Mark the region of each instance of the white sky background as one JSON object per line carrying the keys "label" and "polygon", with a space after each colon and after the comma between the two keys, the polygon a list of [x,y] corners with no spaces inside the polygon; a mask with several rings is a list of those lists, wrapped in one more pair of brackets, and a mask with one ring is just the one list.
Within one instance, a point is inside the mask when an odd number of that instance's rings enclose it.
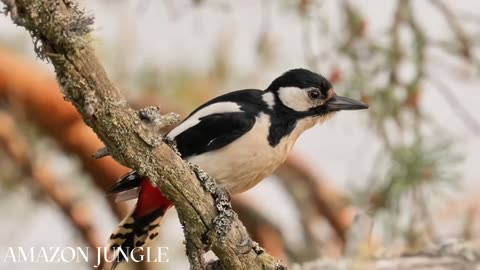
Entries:
{"label": "white sky background", "polygon": [[[96,19],[95,24],[96,42],[102,57],[109,63],[107,67],[112,68],[111,59],[123,57],[119,62],[128,64],[124,69],[133,71],[146,63],[153,63],[164,70],[184,66],[202,71],[209,67],[219,39],[227,35],[231,37],[233,69],[238,78],[229,82],[224,91],[246,88],[265,88],[274,77],[291,68],[305,66],[302,21],[292,12],[286,12],[282,5],[288,5],[286,1],[269,1],[270,29],[276,45],[274,65],[258,72],[255,48],[260,31],[261,13],[260,1],[251,0],[239,1],[209,1],[198,9],[192,8],[191,1],[184,0],[176,1],[109,1],[89,0],[84,2]],[[302,136],[294,149],[314,164],[338,187],[347,190],[352,186],[361,186],[372,166],[373,158],[381,145],[374,132],[369,129],[365,112],[343,112],[322,127],[317,127]],[[425,85],[421,101],[421,109],[442,125],[446,132],[458,140],[456,147],[467,158],[459,167],[466,190],[479,191],[480,137],[468,130],[452,109],[431,85]],[[0,255],[3,254],[1,246],[29,246],[33,245],[61,246],[70,245],[77,235],[69,229],[69,225],[57,211],[48,205],[39,205],[27,218],[26,233],[7,236],[16,230],[19,219],[7,221],[0,231]],[[457,63],[446,68],[444,63],[456,63],[452,59],[432,54],[429,58],[428,72],[443,79],[454,91],[460,101],[480,121],[480,109],[479,79],[468,75],[468,69]],[[294,232],[300,230],[296,215],[286,196],[275,182],[270,179],[263,182],[245,194],[265,206],[263,211],[285,230],[290,241],[300,241]],[[384,32],[391,19],[394,1],[374,0],[353,1],[366,16],[368,23],[368,35],[374,36]],[[445,22],[427,5],[425,0],[417,0],[417,18],[431,36],[448,38],[449,32]],[[6,41],[11,44],[21,40],[31,53],[31,43],[23,28],[15,27],[8,18],[0,16],[0,42]],[[161,245],[171,247],[171,256],[176,245],[181,255],[181,233],[175,218],[169,218],[165,224]],[[111,216],[105,216],[105,205],[95,207],[101,200],[98,194],[93,194],[91,209],[97,212],[98,220],[106,239],[115,225]],[[318,13],[329,16],[333,30],[339,17],[336,1],[331,0]],[[480,11],[480,0],[455,1],[455,11]],[[17,205],[13,207],[0,206],[0,211],[8,217],[17,215],[28,207]],[[164,269],[188,269],[184,260],[178,264],[168,264]],[[317,34],[315,42],[322,51],[332,44],[321,43],[322,37]],[[34,269],[63,269],[62,265],[44,265]],[[317,71],[324,73],[329,71],[331,63],[327,63]],[[242,80],[245,74],[251,75],[255,71],[254,80]],[[83,265],[69,265],[69,269],[85,269]],[[13,264],[8,269],[26,269],[21,265]],[[115,53],[118,48],[126,49],[127,55]],[[17,203],[23,202],[21,198],[11,199]],[[336,91],[341,95],[342,89],[337,87]],[[463,196],[474,197],[466,192]]]}

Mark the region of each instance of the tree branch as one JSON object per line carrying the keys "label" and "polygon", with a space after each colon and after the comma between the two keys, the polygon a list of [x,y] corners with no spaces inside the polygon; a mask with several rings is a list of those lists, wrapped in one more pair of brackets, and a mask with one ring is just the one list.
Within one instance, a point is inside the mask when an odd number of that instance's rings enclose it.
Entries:
{"label": "tree branch", "polygon": [[347,195],[342,194],[332,186],[328,186],[329,180],[324,176],[313,170],[307,160],[303,160],[299,155],[291,155],[287,160],[285,164],[282,168],[289,170],[297,180],[301,181],[303,180],[308,186],[312,193],[314,204],[318,213],[322,215],[326,218],[341,240],[345,243],[345,234],[353,218],[352,209],[347,205],[341,205],[343,201],[348,201]]}
{"label": "tree branch", "polygon": [[[135,169],[142,174],[149,176],[155,186],[159,187],[162,191],[175,205],[189,246],[194,246],[198,250],[203,250],[207,244],[219,258],[226,269],[283,269],[276,259],[264,252],[259,255],[253,248],[246,252],[240,252],[239,248],[248,236],[244,227],[231,209],[228,197],[206,176],[203,188],[197,179],[197,175],[205,176],[199,171],[194,175],[191,169],[169,146],[154,136],[145,123],[132,108],[128,106],[124,98],[108,79],[105,71],[96,57],[93,49],[89,43],[90,26],[93,21],[92,17],[86,17],[74,0],[29,0],[3,0],[14,22],[24,27],[30,32],[39,58],[49,60],[53,65],[65,98],[72,103],[81,114],[83,119],[95,132],[105,144],[111,156],[124,165]],[[204,265],[197,265],[198,258],[189,256],[192,269],[202,269]]]}

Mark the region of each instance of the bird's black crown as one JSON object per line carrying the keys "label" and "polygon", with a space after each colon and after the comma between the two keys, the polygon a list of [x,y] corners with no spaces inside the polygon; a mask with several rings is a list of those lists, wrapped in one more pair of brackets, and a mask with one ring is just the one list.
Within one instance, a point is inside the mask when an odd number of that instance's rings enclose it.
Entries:
{"label": "bird's black crown", "polygon": [[332,88],[331,83],[327,79],[320,75],[316,73],[306,69],[300,68],[296,68],[298,69],[293,69],[286,72],[274,80],[266,90],[272,91],[276,91],[280,88],[285,87],[297,87],[302,89],[307,88],[314,87],[319,89],[323,92],[325,92]]}

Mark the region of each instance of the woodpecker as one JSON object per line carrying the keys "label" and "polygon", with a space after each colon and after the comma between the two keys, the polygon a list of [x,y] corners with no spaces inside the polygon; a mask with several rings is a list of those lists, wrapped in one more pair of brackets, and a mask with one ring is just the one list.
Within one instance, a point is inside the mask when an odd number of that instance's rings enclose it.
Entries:
{"label": "woodpecker", "polygon": [[[253,187],[270,174],[285,161],[298,137],[306,130],[329,119],[338,111],[368,109],[367,105],[352,99],[336,95],[330,82],[319,74],[305,69],[300,68],[290,70],[278,77],[264,90],[250,89],[235,91],[217,97],[196,108],[182,123],[165,135],[175,142],[179,152],[183,158],[200,167],[216,180],[219,186],[226,188],[231,194],[241,193]],[[110,190],[109,194],[118,194],[125,199],[139,197],[135,208],[119,225],[116,232],[111,235],[109,245],[112,250],[124,250],[142,246],[157,236],[161,220],[166,211],[173,205],[157,188],[152,185],[147,177],[140,175],[134,170],[120,179]]]}

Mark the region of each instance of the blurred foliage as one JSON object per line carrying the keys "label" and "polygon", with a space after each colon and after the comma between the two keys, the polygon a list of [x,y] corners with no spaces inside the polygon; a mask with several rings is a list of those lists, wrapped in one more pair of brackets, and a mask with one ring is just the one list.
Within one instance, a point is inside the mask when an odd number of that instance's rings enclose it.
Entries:
{"label": "blurred foliage", "polygon": [[441,190],[437,190],[441,183],[454,182],[459,179],[459,174],[452,169],[461,159],[459,156],[454,154],[451,148],[451,142],[445,142],[434,145],[428,145],[428,143],[421,140],[408,145],[402,145],[392,148],[387,157],[388,162],[386,171],[381,174],[377,166],[372,178],[369,187],[377,192],[370,195],[370,203],[374,210],[381,209],[392,209],[400,213],[399,202],[409,193],[415,193],[416,190],[424,188],[426,192],[437,195],[441,195]]}
{"label": "blurred foliage", "polygon": [[[370,208],[374,213],[386,217],[384,228],[392,234],[392,238],[399,233],[404,236],[408,247],[418,247],[435,238],[435,224],[429,211],[435,207],[433,201],[447,200],[445,194],[452,190],[452,185],[458,182],[461,176],[458,165],[462,159],[452,145],[454,140],[444,133],[440,136],[427,136],[424,131],[426,127],[434,125],[423,113],[420,106],[424,82],[432,79],[427,76],[426,67],[426,58],[427,50],[436,45],[417,21],[412,2],[407,0],[398,0],[391,26],[383,39],[374,39],[364,35],[366,22],[355,8],[344,1],[346,23],[350,29],[339,52],[352,59],[351,64],[350,86],[360,85],[363,98],[371,104],[370,114],[372,122],[384,144],[383,158],[386,162],[386,168],[383,172],[375,162],[373,169],[375,173],[370,179],[366,189],[359,193],[369,200]],[[461,59],[467,64],[473,60],[472,56],[464,52],[473,50],[473,43],[457,22],[458,18],[448,15],[440,8],[449,24],[454,35],[448,43],[463,50],[445,51]],[[407,65],[414,70],[413,74],[406,75],[402,71]],[[439,8],[440,1],[432,1],[432,8]],[[352,46],[353,42],[360,42],[361,46]],[[407,222],[398,222],[406,215]]]}
{"label": "blurred foliage", "polygon": [[[441,85],[443,79],[430,77],[426,66],[430,64],[427,55],[433,48],[442,50],[445,54],[458,59],[465,65],[473,66],[475,74],[479,74],[480,61],[473,52],[478,48],[479,39],[474,33],[479,30],[477,24],[474,30],[468,29],[454,10],[441,0],[430,0],[430,7],[441,15],[448,25],[451,37],[445,40],[439,41],[430,36],[427,27],[419,23],[418,16],[424,13],[415,9],[413,0],[397,0],[387,31],[374,35],[369,33],[369,21],[376,18],[366,18],[354,1],[339,1],[338,5],[341,11],[342,19],[341,31],[334,30],[328,19],[329,13],[325,12],[319,14],[318,10],[329,1],[298,1],[298,2],[300,16],[321,26],[322,34],[314,34],[307,30],[306,44],[317,38],[334,40],[334,46],[323,45],[324,52],[318,52],[306,45],[306,61],[313,68],[317,68],[318,63],[333,63],[330,75],[331,80],[343,89],[352,89],[347,93],[356,97],[360,96],[363,101],[370,104],[369,113],[369,120],[383,144],[383,148],[372,168],[373,173],[362,187],[353,191],[354,201],[369,208],[373,215],[385,216],[384,229],[397,236],[402,235],[409,239],[421,239],[422,233],[434,237],[432,221],[428,211],[433,208],[432,199],[441,201],[446,199],[445,195],[462,178],[458,167],[463,157],[455,151],[454,138],[450,138],[447,133],[440,130],[442,136],[434,136],[426,134],[426,130],[437,129],[438,125],[423,113],[421,105],[424,85],[429,82]],[[460,118],[471,131],[478,134],[478,121],[456,101],[450,89],[443,87],[441,90],[454,111],[459,111]],[[415,241],[405,241],[412,247],[420,244]],[[404,218],[414,222],[398,222]],[[404,212],[406,203],[412,205]]]}
{"label": "blurred foliage", "polygon": [[354,201],[368,209],[372,213],[378,215],[384,222],[386,232],[392,239],[396,239],[398,235],[404,236],[408,245],[412,248],[421,248],[430,242],[426,241],[422,242],[416,240],[428,237],[430,241],[435,237],[434,233],[435,229],[433,217],[429,212],[437,206],[441,206],[459,183],[460,173],[454,169],[462,160],[462,156],[454,150],[450,141],[431,142],[425,139],[420,139],[412,143],[396,146],[379,155],[367,184],[368,189],[361,188],[354,192]]}

